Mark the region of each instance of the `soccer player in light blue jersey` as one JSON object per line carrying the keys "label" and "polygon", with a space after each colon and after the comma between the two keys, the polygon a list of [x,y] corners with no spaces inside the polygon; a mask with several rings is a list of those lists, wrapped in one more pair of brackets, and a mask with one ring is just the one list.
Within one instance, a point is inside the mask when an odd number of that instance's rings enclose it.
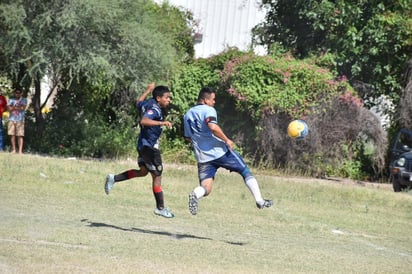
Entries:
{"label": "soccer player in light blue jersey", "polygon": [[[130,169],[116,175],[112,174],[107,175],[105,183],[105,191],[108,195],[116,182],[127,180],[137,177],[143,177],[150,173],[152,177],[152,189],[156,203],[155,214],[168,218],[173,218],[174,214],[169,209],[164,207],[164,199],[161,181],[162,177],[163,167],[161,156],[159,149],[159,140],[163,130],[162,126],[172,127],[172,123],[165,120],[164,110],[169,106],[171,99],[171,93],[167,86],[157,86],[153,83],[150,83],[146,90],[136,101],[136,106],[142,117],[140,124],[141,129],[137,144],[139,170],[135,169]],[[152,92],[152,98],[146,100],[146,97]]]}
{"label": "soccer player in light blue jersey", "polygon": [[263,199],[260,190],[258,183],[241,156],[234,150],[234,142],[228,138],[218,124],[217,113],[214,107],[215,103],[215,90],[205,87],[200,90],[197,105],[191,108],[184,116],[184,136],[186,141],[191,141],[196,159],[198,163],[198,169],[199,185],[189,195],[189,209],[192,215],[198,214],[198,200],[211,193],[212,187],[217,170],[221,167],[240,174],[253,196],[259,209],[270,207],[273,205],[272,200]]}

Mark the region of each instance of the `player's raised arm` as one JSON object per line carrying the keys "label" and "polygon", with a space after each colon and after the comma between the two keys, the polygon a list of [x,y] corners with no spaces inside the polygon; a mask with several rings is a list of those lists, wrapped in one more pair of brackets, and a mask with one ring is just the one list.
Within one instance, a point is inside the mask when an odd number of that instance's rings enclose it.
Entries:
{"label": "player's raised arm", "polygon": [[141,95],[136,99],[136,103],[140,102],[145,100],[148,95],[152,92],[155,87],[155,83],[153,82],[151,83],[147,86],[147,88],[143,94]]}

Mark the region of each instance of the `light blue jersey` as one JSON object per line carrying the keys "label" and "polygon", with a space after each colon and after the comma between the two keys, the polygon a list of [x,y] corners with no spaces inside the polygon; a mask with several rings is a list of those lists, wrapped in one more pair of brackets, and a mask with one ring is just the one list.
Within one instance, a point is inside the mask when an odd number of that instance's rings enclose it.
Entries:
{"label": "light blue jersey", "polygon": [[198,104],[190,109],[184,116],[184,136],[192,140],[195,156],[199,163],[205,163],[222,157],[228,150],[228,149],[224,141],[213,135],[212,131],[208,128],[208,123],[213,123],[217,124],[217,114],[214,108],[204,104]]}

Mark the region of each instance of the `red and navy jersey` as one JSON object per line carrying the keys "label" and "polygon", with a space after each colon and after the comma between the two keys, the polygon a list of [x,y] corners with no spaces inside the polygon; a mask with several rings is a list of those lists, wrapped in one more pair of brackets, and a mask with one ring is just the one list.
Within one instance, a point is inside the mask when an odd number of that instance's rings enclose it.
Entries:
{"label": "red and navy jersey", "polygon": [[[141,130],[139,136],[137,144],[137,149],[140,150],[145,146],[154,147],[158,149],[158,142],[163,130],[161,126],[146,126],[140,125]],[[160,107],[155,99],[152,98],[147,100],[143,101],[137,103],[137,108],[140,113],[142,118],[146,117],[152,120],[163,121],[164,119],[161,107]]]}

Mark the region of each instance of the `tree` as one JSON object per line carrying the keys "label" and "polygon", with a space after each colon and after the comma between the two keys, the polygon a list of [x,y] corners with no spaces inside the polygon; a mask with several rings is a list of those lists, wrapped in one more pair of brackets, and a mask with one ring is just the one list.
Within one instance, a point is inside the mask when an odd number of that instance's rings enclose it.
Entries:
{"label": "tree", "polygon": [[[166,24],[166,19],[159,21],[157,15],[161,13],[153,1],[75,0],[71,1],[61,0],[54,1],[32,0],[4,0],[0,6],[0,71],[5,72],[15,84],[28,92],[30,88],[34,87],[33,106],[39,136],[43,131],[44,127],[41,110],[45,103],[40,105],[42,79],[47,76],[52,83],[50,93],[57,87],[68,90],[73,81],[94,83],[101,81],[112,83],[112,90],[132,90],[140,88],[150,81],[163,78],[177,61],[176,51],[190,51],[190,45],[178,49],[173,48],[172,31],[181,33],[186,23],[183,17],[172,22],[181,29],[168,29],[169,34],[164,36],[162,24]],[[102,100],[110,94],[100,94]],[[87,92],[85,89],[72,92]]]}
{"label": "tree", "polygon": [[398,124],[399,122],[399,127],[412,129],[412,59],[410,59],[407,64],[408,64],[407,68],[404,75],[405,83],[405,88],[402,96],[400,101],[399,112],[399,119]]}
{"label": "tree", "polygon": [[383,94],[388,94],[397,104],[402,88],[402,78],[405,65],[412,52],[412,4],[410,0],[383,1],[371,0],[328,1],[324,0],[297,0],[293,1],[285,0],[263,0],[262,5],[268,9],[265,21],[254,29],[255,42],[266,46],[270,49],[279,45],[291,51],[295,56],[303,58],[312,54],[319,55],[330,53],[335,57],[336,66],[340,75],[345,75],[356,86],[367,86],[367,94],[361,94],[364,99],[371,97],[376,98]]}

